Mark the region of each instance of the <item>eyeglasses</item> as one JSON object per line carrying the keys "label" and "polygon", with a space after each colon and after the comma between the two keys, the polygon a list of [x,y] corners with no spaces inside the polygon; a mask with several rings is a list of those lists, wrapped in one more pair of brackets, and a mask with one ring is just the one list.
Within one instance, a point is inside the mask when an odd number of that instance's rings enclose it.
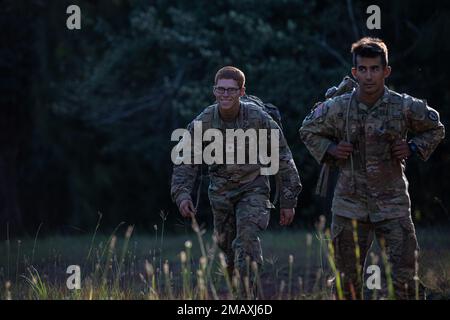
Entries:
{"label": "eyeglasses", "polygon": [[229,95],[236,95],[240,90],[240,88],[233,87],[227,88],[214,86],[213,89],[214,93],[222,95],[223,93],[224,95],[226,91]]}

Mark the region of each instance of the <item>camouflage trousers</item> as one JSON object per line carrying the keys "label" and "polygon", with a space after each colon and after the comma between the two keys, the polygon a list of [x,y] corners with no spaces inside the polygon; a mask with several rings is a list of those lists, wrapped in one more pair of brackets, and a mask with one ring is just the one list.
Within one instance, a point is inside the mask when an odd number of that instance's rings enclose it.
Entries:
{"label": "camouflage trousers", "polygon": [[217,240],[218,246],[224,253],[228,267],[229,273],[236,267],[242,276],[249,275],[249,265],[247,257],[249,257],[249,262],[255,261],[261,268],[263,260],[262,251],[259,236],[260,232],[266,229],[268,225],[270,217],[270,204],[268,191],[261,193],[261,188],[243,190],[237,190],[221,193],[210,192],[209,195],[214,221],[214,230]]}
{"label": "camouflage trousers", "polygon": [[[332,227],[332,240],[334,245],[336,266],[341,275],[344,295],[345,299],[359,299],[363,297],[363,291],[362,283],[364,275],[364,266],[367,256],[368,251],[373,242],[375,235],[382,248],[380,249],[385,250],[388,262],[391,267],[391,276],[396,299],[415,299],[415,283],[414,279],[415,269],[415,251],[419,249],[415,231],[413,223],[410,217],[397,218],[375,223],[358,221],[355,230],[351,219],[340,216],[333,215]],[[357,256],[358,252],[355,246],[355,235],[354,231],[356,231],[357,241],[359,248],[359,261],[357,261]],[[423,287],[420,285],[420,296],[423,297]]]}

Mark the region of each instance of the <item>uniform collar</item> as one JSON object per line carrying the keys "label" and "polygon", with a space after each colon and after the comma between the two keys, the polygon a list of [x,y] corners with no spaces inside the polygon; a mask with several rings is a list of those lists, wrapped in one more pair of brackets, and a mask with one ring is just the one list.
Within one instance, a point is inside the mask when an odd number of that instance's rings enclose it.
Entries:
{"label": "uniform collar", "polygon": [[[220,129],[226,127],[224,121],[221,117],[219,111],[219,104],[217,103],[214,110],[212,128]],[[243,114],[244,110],[242,110],[246,107],[244,105],[240,100],[239,111],[236,117],[231,121],[237,121],[239,126],[242,127],[243,123]]]}
{"label": "uniform collar", "polygon": [[387,104],[389,101],[389,97],[390,95],[389,90],[387,86],[384,86],[384,91],[382,96],[377,100],[373,106],[368,106],[365,104],[355,99],[355,101],[358,105],[359,108],[365,111],[368,111],[373,110],[377,108],[381,105],[383,104]]}

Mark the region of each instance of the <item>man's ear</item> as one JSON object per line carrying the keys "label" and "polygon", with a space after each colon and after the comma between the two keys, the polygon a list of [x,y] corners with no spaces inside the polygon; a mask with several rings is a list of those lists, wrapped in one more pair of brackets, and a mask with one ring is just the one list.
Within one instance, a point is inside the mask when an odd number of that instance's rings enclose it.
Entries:
{"label": "man's ear", "polygon": [[240,90],[240,97],[241,97],[245,95],[245,92],[246,88],[244,87],[243,86]]}
{"label": "man's ear", "polygon": [[351,71],[353,78],[357,79],[356,78],[356,73],[357,71],[355,67],[352,67]]}
{"label": "man's ear", "polygon": [[384,77],[387,78],[390,76],[392,69],[390,66],[386,66],[384,69]]}

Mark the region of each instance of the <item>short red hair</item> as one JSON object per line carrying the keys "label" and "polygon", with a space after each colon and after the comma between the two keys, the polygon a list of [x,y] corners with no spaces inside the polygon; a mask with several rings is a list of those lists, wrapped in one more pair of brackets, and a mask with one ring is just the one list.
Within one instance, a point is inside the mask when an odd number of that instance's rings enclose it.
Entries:
{"label": "short red hair", "polygon": [[245,76],[243,72],[237,68],[232,66],[225,66],[218,71],[215,76],[215,84],[217,84],[218,80],[221,79],[230,79],[235,80],[238,84],[239,88],[243,88],[245,85]]}

